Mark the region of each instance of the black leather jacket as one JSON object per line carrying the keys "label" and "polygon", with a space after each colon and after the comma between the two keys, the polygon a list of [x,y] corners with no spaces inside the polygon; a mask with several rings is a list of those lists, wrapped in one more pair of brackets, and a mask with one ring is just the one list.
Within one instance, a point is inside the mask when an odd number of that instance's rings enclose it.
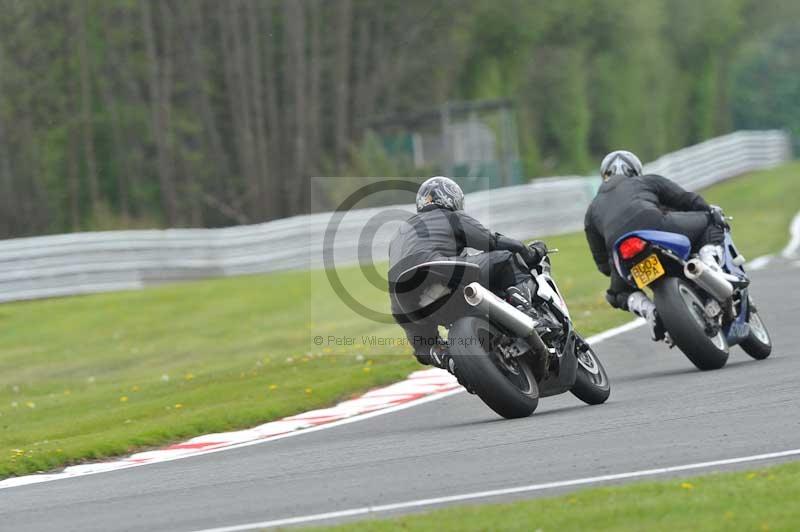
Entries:
{"label": "black leather jacket", "polygon": [[707,211],[710,207],[700,195],[687,191],[669,179],[656,175],[634,176],[636,177],[613,176],[601,184],[597,194],[587,210],[585,218],[585,234],[595,262],[599,270],[606,275],[610,275],[611,268],[609,260],[611,249],[618,238],[627,232],[643,229],[657,229],[661,226],[666,213],[672,211]]}
{"label": "black leather jacket", "polygon": [[389,278],[393,278],[409,268],[428,261],[459,256],[467,247],[482,251],[491,251],[502,249],[517,252],[523,250],[524,244],[517,240],[490,231],[474,218],[461,211],[451,211],[432,206],[412,216],[402,224],[392,239],[389,246]]}

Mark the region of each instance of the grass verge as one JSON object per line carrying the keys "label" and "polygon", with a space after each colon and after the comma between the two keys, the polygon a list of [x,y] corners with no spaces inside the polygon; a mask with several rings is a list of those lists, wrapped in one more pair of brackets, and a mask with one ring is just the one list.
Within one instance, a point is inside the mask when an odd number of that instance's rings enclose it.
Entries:
{"label": "grass verge", "polygon": [[796,530],[800,517],[800,507],[797,503],[797,496],[800,491],[800,462],[745,472],[713,474],[690,478],[583,490],[559,497],[536,499],[506,504],[490,504],[474,506],[458,506],[422,514],[386,520],[366,521],[314,530],[382,531],[390,530],[430,531],[484,531],[488,530],[560,532],[592,530],[637,531],[663,531],[686,530],[720,531],[737,530],[763,531]]}
{"label": "grass verge", "polygon": [[[332,291],[323,272],[314,271],[219,279],[159,287],[140,291],[7,304],[0,307],[0,478],[51,469],[62,465],[127,453],[204,433],[243,428],[324,405],[400,378],[419,367],[403,346],[390,345],[403,334],[396,325],[371,322],[345,307]],[[744,254],[750,256],[777,251],[786,242],[786,229],[794,213],[800,210],[800,163],[726,182],[711,189],[705,195],[735,216],[734,235]],[[561,250],[553,259],[555,276],[564,292],[579,330],[587,336],[628,320],[630,315],[608,308],[602,295],[608,281],[594,270],[582,233],[549,238],[548,244]],[[377,310],[388,312],[387,295],[365,281],[358,268],[341,270],[342,282],[358,301],[371,302]],[[321,346],[312,341],[316,335],[324,338]]]}

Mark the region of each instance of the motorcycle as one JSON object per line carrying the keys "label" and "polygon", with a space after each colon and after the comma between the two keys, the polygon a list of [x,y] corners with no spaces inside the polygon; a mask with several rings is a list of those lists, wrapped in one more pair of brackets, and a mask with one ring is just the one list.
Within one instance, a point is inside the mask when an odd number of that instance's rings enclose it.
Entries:
{"label": "motorcycle", "polygon": [[715,212],[715,223],[725,228],[725,233],[721,266],[710,265],[691,253],[691,243],[686,236],[674,233],[650,230],[633,231],[620,237],[615,244],[613,257],[617,270],[622,277],[641,290],[648,286],[653,292],[656,308],[666,331],[665,340],[670,347],[677,346],[699,370],[709,370],[721,368],[726,364],[731,346],[740,345],[745,352],[755,359],[766,359],[773,349],[770,335],[759,314],[749,289],[750,281],[743,267],[745,260],[735,246],[724,214],[720,210]]}
{"label": "motorcycle", "polygon": [[604,367],[592,348],[575,330],[566,304],[551,274],[551,261],[546,256],[531,271],[534,289],[531,309],[512,305],[479,283],[479,267],[471,263],[454,260],[431,261],[416,266],[400,274],[395,291],[398,302],[405,312],[416,320],[427,320],[448,329],[447,348],[453,360],[459,381],[494,411],[504,418],[518,418],[530,416],[538,406],[539,399],[569,391],[587,404],[602,404],[610,395],[610,384]]}

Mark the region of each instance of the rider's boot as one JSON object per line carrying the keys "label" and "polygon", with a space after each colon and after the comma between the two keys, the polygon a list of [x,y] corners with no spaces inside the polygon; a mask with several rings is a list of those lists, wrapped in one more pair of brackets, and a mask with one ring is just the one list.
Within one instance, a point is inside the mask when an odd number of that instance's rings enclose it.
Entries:
{"label": "rider's boot", "polygon": [[436,366],[447,371],[451,374],[456,377],[457,381],[470,393],[475,393],[465,380],[460,376],[455,365],[455,361],[449,353],[449,347],[446,341],[440,338],[430,349],[430,357]]}
{"label": "rider's boot", "polygon": [[429,355],[433,365],[441,369],[449,370],[446,358],[448,358],[448,344],[444,339],[438,338],[435,344],[429,348]]}
{"label": "rider's boot", "polygon": [[698,259],[715,271],[720,271],[723,261],[723,250],[722,246],[715,244],[707,244],[702,246],[698,252]]}
{"label": "rider's boot", "polygon": [[647,296],[643,291],[637,291],[630,294],[627,301],[628,309],[633,313],[638,316],[645,318],[650,326],[652,340],[657,341],[665,339],[665,329],[656,309],[655,305]]}
{"label": "rider's boot", "polygon": [[533,288],[531,280],[526,280],[506,289],[506,300],[514,306],[524,311],[532,308],[532,304]]}

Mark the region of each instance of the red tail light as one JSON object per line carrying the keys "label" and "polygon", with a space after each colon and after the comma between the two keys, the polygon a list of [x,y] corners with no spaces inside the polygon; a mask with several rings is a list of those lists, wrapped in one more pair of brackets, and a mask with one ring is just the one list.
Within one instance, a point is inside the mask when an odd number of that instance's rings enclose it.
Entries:
{"label": "red tail light", "polygon": [[637,237],[631,237],[624,240],[618,247],[621,258],[627,260],[633,258],[644,250],[647,246],[647,242]]}

